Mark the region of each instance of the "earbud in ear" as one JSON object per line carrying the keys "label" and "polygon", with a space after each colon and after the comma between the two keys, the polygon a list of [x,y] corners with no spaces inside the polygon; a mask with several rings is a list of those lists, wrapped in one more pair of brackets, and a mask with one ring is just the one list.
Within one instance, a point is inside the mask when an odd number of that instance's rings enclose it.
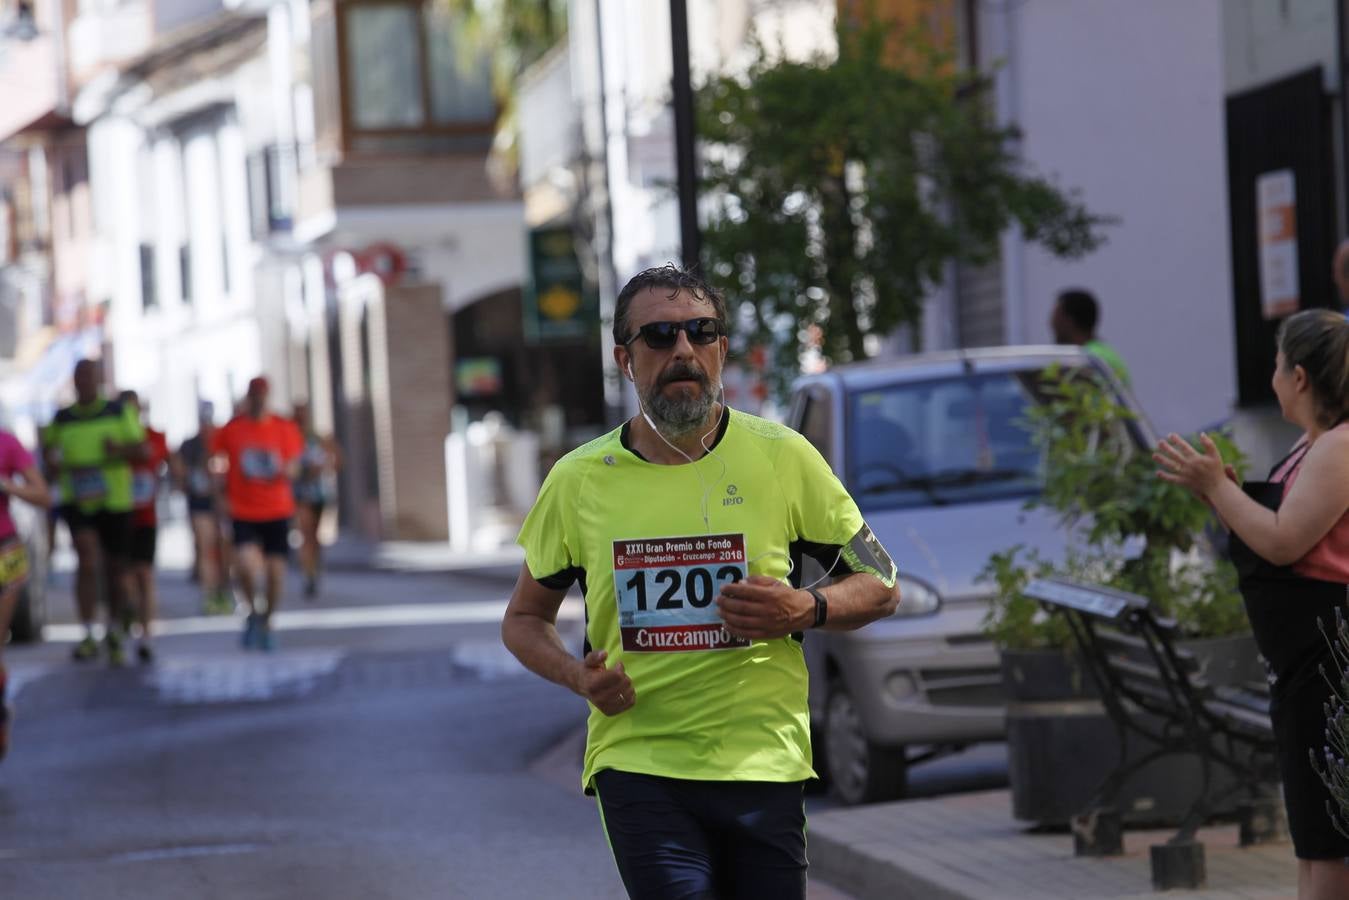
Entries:
{"label": "earbud in ear", "polygon": [[627,365],[627,372],[630,378],[635,384],[635,375],[633,372],[631,361]]}

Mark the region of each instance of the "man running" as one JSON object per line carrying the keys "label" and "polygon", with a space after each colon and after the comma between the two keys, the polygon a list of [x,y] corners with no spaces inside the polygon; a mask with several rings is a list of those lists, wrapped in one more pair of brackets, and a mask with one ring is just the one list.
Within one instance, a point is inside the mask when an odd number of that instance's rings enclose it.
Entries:
{"label": "man running", "polygon": [[10,511],[11,496],[40,507],[46,507],[52,502],[48,487],[34,459],[16,438],[8,431],[0,430],[0,760],[8,753],[10,730],[10,712],[6,700],[7,673],[3,661],[3,653],[12,616],[22,589],[28,579],[29,562],[25,545],[18,533]]}
{"label": "man running", "polygon": [[318,535],[324,509],[334,496],[333,483],[341,463],[341,454],[335,440],[330,436],[318,434],[313,427],[310,408],[307,402],[295,403],[293,418],[303,437],[304,445],[299,474],[293,486],[296,503],[297,529],[300,535],[300,565],[305,577],[305,598],[311,600],[317,596],[320,573],[322,544]]}
{"label": "man running", "polygon": [[[298,460],[303,450],[302,436],[293,421],[270,413],[267,408],[269,387],[265,377],[251,379],[242,412],[214,434],[210,447],[212,455],[224,458],[227,469],[226,499],[232,523],[239,587],[250,610],[241,641],[244,647],[271,651],[276,646],[270,623],[282,600],[289,547],[290,520],[296,508],[290,483],[298,472]],[[265,583],[266,605],[260,613],[256,595],[260,583]]]}
{"label": "man running", "polygon": [[234,606],[226,575],[227,555],[226,535],[220,524],[216,481],[210,467],[210,443],[216,431],[212,403],[202,402],[198,408],[199,427],[197,433],[184,441],[170,460],[174,483],[185,496],[194,538],[194,568],[201,591],[202,611],[208,614],[232,613]]}
{"label": "man running", "polygon": [[1050,326],[1056,343],[1080,346],[1087,352],[1097,357],[1107,364],[1125,387],[1131,387],[1131,376],[1128,368],[1118,351],[1097,336],[1097,328],[1100,317],[1099,305],[1091,292],[1081,289],[1070,289],[1059,293],[1051,315]]}
{"label": "man running", "polygon": [[133,486],[133,510],[128,552],[130,567],[131,602],[141,630],[137,653],[140,663],[153,662],[152,625],[157,605],[157,589],[155,579],[155,563],[157,540],[157,502],[159,486],[169,455],[165,434],[148,425],[148,411],[141,403],[136,391],[126,390],[119,395],[119,401],[134,411],[145,430],[147,457],[132,464]]}
{"label": "man running", "polygon": [[58,411],[49,427],[47,447],[48,470],[57,478],[66,501],[67,521],[78,558],[76,601],[85,636],[72,652],[75,660],[91,660],[99,654],[92,628],[98,605],[100,575],[103,579],[108,623],[104,638],[110,664],[120,665],[124,660],[120,619],[129,590],[127,556],[133,505],[131,463],[146,459],[145,435],[135,411],[101,395],[101,365],[91,358],[78,362],[73,373],[77,402]]}
{"label": "man running", "polygon": [[[827,463],[801,436],[783,426],[725,407],[718,394],[728,345],[724,300],[697,277],[669,266],[636,275],[616,298],[614,360],[635,386],[642,414],[560,459],[549,474],[519,536],[526,557],[502,624],[503,641],[528,669],[584,697],[591,704],[582,785],[597,796],[601,820],[624,883],[631,897],[804,897],[806,886],[803,782],[812,777],[807,675],[799,634],[808,628],[855,629],[893,612],[898,602],[896,569]],[[569,654],[554,625],[567,588],[579,580],[587,609],[584,659]],[[801,587],[801,553],[815,557],[835,580],[826,588]]]}

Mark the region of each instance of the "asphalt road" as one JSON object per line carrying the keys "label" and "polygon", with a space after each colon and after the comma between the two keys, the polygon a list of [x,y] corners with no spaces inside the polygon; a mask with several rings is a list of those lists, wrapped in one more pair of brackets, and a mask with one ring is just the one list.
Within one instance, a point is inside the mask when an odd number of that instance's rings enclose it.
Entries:
{"label": "asphalt road", "polygon": [[[0,896],[31,900],[93,898],[584,898],[598,900],[625,896],[601,833],[593,802],[580,794],[572,751],[585,704],[522,671],[500,646],[496,631],[509,583],[500,573],[418,574],[333,573],[316,604],[293,600],[279,630],[281,649],[270,656],[239,649],[234,618],[197,616],[195,594],[179,570],[161,576],[164,628],[155,665],[110,669],[105,663],[75,664],[67,656],[78,629],[57,621],[46,643],[7,650],[16,715],[12,753],[0,766]],[[51,598],[54,613],[69,623],[69,575],[57,574]],[[568,641],[580,645],[580,601],[564,605],[563,628]],[[824,885],[812,884],[811,900],[843,897]]]}

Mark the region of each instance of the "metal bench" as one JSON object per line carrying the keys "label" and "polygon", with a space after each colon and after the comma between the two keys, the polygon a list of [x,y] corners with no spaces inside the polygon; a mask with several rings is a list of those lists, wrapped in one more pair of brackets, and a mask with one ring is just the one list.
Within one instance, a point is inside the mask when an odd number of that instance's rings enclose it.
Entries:
{"label": "metal bench", "polygon": [[[1122,854],[1122,818],[1114,803],[1126,780],[1153,761],[1168,754],[1194,753],[1202,765],[1202,780],[1177,833],[1167,843],[1151,847],[1153,885],[1158,889],[1201,887],[1205,881],[1203,846],[1194,836],[1213,811],[1236,791],[1246,791],[1249,802],[1241,807],[1241,845],[1280,839],[1285,835],[1273,736],[1268,709],[1268,684],[1263,682],[1215,686],[1205,676],[1199,659],[1175,643],[1179,635],[1175,621],[1156,615],[1145,598],[1117,590],[1060,579],[1041,579],[1030,582],[1024,592],[1053,612],[1064,616],[1086,667],[1096,683],[1103,704],[1119,736],[1120,760],[1073,823],[1075,854],[1100,856]],[[1214,790],[1213,771],[1220,766],[1234,774],[1237,787],[1221,792]],[[1151,749],[1132,759],[1129,754],[1130,736],[1144,740]]]}

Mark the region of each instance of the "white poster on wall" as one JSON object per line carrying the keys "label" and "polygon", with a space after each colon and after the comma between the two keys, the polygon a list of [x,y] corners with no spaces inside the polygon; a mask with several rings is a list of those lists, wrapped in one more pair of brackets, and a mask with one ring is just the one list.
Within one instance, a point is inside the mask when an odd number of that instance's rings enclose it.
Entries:
{"label": "white poster on wall", "polygon": [[1256,181],[1258,226],[1259,230],[1259,270],[1262,312],[1266,320],[1276,319],[1298,311],[1300,301],[1296,223],[1295,178],[1292,169],[1283,169],[1261,174]]}

